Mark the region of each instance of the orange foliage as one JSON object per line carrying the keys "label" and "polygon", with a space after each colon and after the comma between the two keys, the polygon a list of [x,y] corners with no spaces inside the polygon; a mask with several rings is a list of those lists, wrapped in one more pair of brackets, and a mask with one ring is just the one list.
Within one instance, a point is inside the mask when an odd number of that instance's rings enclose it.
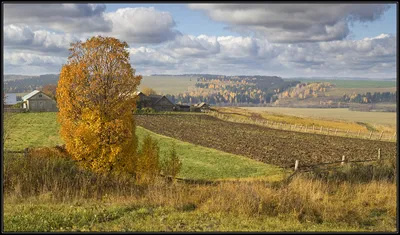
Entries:
{"label": "orange foliage", "polygon": [[52,84],[48,84],[44,86],[43,85],[42,92],[45,94],[54,99],[56,98],[56,91],[57,85]]}
{"label": "orange foliage", "polygon": [[70,155],[84,166],[100,173],[123,172],[134,173],[137,145],[137,139],[135,133],[135,124],[133,114],[136,98],[135,93],[142,77],[134,75],[135,71],[129,63],[129,54],[127,50],[127,43],[114,38],[97,36],[89,39],[85,42],[79,42],[71,44],[69,60],[62,68],[56,94],[59,109],[58,120],[61,126],[60,133],[66,144],[66,149]]}

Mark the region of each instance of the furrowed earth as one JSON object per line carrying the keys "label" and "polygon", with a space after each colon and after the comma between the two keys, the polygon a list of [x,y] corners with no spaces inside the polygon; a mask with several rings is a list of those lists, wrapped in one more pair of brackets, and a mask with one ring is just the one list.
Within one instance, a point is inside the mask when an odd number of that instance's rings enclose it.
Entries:
{"label": "furrowed earth", "polygon": [[156,133],[199,145],[220,150],[226,152],[245,156],[265,163],[277,165],[283,167],[290,167],[294,166],[295,160],[299,160],[300,166],[316,164],[325,162],[340,161],[344,155],[348,161],[372,159],[376,159],[379,147],[381,150],[381,158],[396,157],[396,143],[372,140],[359,139],[315,134],[303,133],[272,129],[255,125],[229,122],[221,120],[211,116],[205,115],[191,115],[187,114],[183,115],[174,114],[170,115],[165,114],[163,115],[136,115],[136,121],[138,125]]}

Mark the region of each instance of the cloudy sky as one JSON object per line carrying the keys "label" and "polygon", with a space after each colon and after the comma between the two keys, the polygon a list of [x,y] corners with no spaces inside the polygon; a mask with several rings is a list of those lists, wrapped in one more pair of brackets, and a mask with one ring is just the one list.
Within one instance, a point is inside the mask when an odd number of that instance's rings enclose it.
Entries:
{"label": "cloudy sky", "polygon": [[53,73],[59,73],[61,67],[67,60],[70,43],[97,35],[115,37],[128,43],[131,62],[137,73],[142,75],[161,74],[203,73],[233,75],[274,75],[284,77],[302,77],[323,76],[385,78],[396,78],[396,4],[390,4],[151,4],[4,4],[4,74],[20,74],[35,75]]}

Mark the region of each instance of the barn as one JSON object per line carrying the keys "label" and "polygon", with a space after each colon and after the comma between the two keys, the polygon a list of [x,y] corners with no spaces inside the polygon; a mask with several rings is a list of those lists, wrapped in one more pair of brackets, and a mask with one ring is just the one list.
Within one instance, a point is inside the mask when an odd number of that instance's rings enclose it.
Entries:
{"label": "barn", "polygon": [[152,108],[156,111],[173,111],[175,106],[175,104],[170,101],[166,96],[157,95],[153,95],[153,94],[146,96],[144,93],[140,92],[137,94],[139,98],[137,102],[137,106],[140,110],[140,108],[145,108],[147,107]]}
{"label": "barn", "polygon": [[58,110],[56,102],[51,98],[42,92],[37,90],[36,90],[22,97],[23,103],[23,109],[24,107],[27,111],[34,112],[57,112]]}

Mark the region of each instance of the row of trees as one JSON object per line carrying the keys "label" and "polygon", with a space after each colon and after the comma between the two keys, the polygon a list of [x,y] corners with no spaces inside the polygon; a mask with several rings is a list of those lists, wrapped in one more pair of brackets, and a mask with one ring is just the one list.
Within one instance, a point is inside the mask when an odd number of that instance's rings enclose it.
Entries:
{"label": "row of trees", "polygon": [[374,92],[373,95],[370,91],[365,94],[360,94],[354,93],[350,95],[344,94],[342,98],[342,101],[346,102],[361,103],[368,103],[389,102],[396,102],[397,100],[397,91],[392,93],[390,92]]}
{"label": "row of trees", "polygon": [[277,94],[301,82],[298,81],[285,81],[279,77],[261,76],[225,76],[209,75],[207,76],[198,78],[198,82],[195,84],[195,88],[189,91],[175,95],[166,95],[170,100],[176,103],[192,103],[205,102],[211,104],[241,104],[245,103],[262,104],[274,102],[277,98]]}

